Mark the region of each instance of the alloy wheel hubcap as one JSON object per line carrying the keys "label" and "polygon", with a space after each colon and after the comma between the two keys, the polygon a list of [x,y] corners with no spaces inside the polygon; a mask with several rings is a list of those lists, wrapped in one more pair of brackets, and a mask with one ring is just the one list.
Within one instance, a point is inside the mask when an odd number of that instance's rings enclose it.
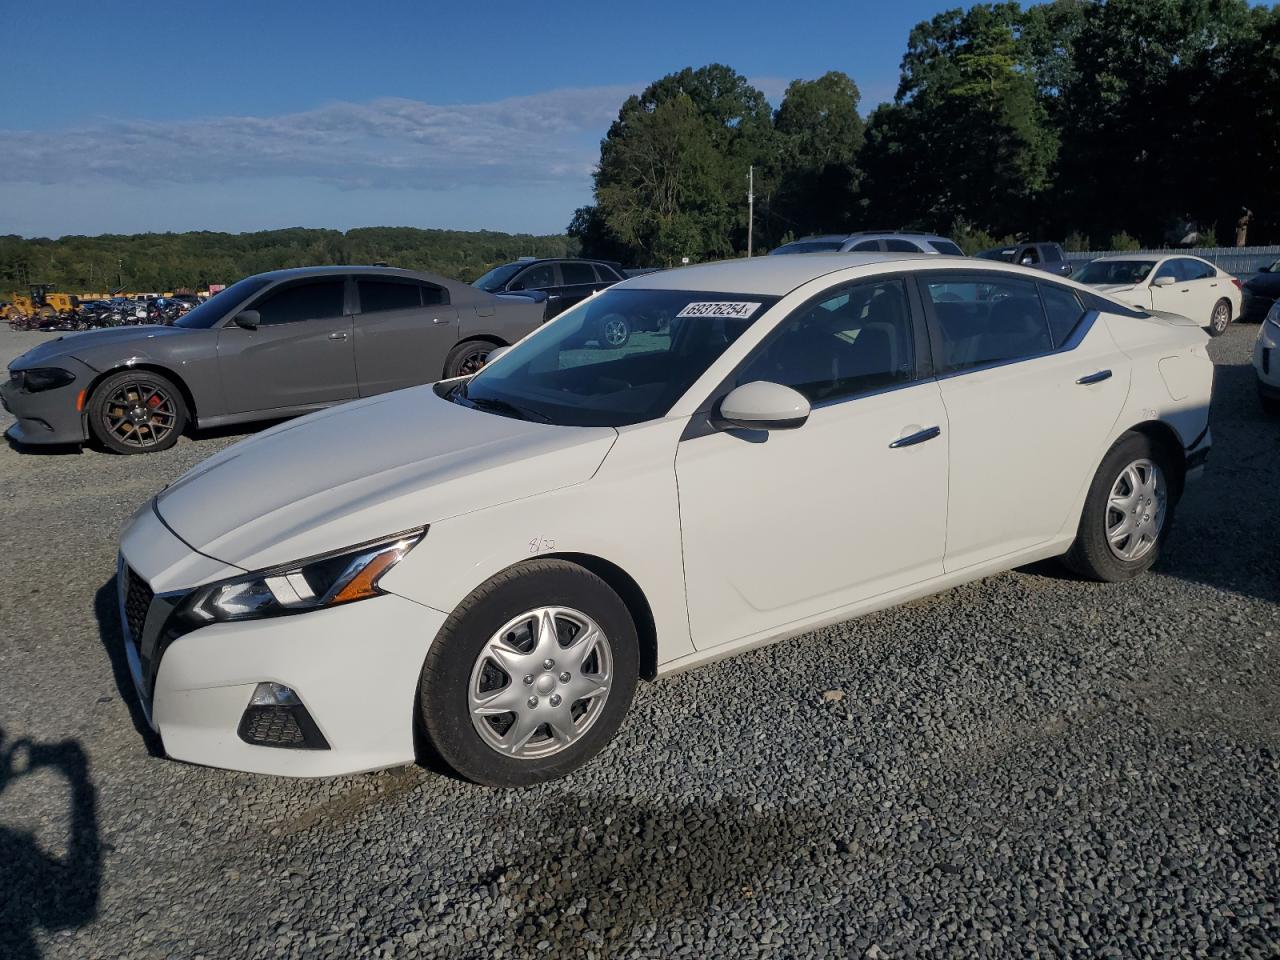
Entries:
{"label": "alloy wheel hubcap", "polygon": [[572,608],[546,606],[521,613],[493,634],[482,648],[473,667],[468,688],[468,708],[474,728],[488,746],[501,754],[518,759],[539,759],[560,752],[578,741],[597,721],[608,697],[612,678],[611,648],[604,632],[590,617]]}
{"label": "alloy wheel hubcap", "polygon": [[1213,323],[1216,329],[1224,330],[1228,324],[1229,313],[1228,308],[1224,305],[1219,305],[1215,311]]}
{"label": "alloy wheel hubcap", "polygon": [[477,372],[486,365],[490,351],[478,351],[468,356],[462,361],[459,371],[460,375],[470,375]]}
{"label": "alloy wheel hubcap", "polygon": [[1106,515],[1106,537],[1112,553],[1120,560],[1131,561],[1144,557],[1154,548],[1164,523],[1167,504],[1167,487],[1160,467],[1149,459],[1140,459],[1131,463],[1120,472],[1110,491]]}
{"label": "alloy wheel hubcap", "polygon": [[152,446],[164,440],[172,431],[176,423],[177,415],[173,398],[152,383],[138,381],[122,384],[108,400],[103,411],[103,419],[108,430],[119,441],[129,446],[138,447]]}
{"label": "alloy wheel hubcap", "polygon": [[616,346],[620,345],[625,341],[627,332],[625,324],[617,320],[613,320],[605,322],[605,337],[607,342],[611,345]]}

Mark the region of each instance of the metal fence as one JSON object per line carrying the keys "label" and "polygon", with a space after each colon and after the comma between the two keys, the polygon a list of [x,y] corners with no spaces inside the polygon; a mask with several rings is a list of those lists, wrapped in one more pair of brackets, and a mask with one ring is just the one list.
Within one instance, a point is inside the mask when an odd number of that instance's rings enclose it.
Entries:
{"label": "metal fence", "polygon": [[1077,269],[1095,258],[1109,256],[1158,257],[1174,255],[1190,255],[1210,261],[1223,270],[1237,277],[1247,278],[1257,273],[1260,268],[1271,264],[1280,259],[1280,244],[1274,246],[1146,249],[1131,251],[1106,251],[1066,252],[1064,257]]}

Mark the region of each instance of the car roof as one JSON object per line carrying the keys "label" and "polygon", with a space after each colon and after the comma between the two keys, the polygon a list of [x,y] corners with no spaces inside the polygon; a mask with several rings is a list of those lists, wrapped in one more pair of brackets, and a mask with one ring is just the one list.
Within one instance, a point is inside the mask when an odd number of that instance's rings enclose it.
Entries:
{"label": "car roof", "polygon": [[432,274],[394,267],[367,265],[318,265],[314,266],[281,269],[262,273],[257,275],[274,281],[319,276],[336,275],[366,275],[395,276],[409,278],[431,278]]}
{"label": "car roof", "polygon": [[825,235],[814,235],[797,238],[779,246],[785,246],[802,243],[821,242],[832,242],[839,243],[844,241],[849,236],[846,234],[829,234]]}
{"label": "car roof", "polygon": [[974,262],[968,258],[912,253],[814,253],[801,256],[744,258],[682,267],[646,274],[623,281],[618,287],[634,289],[685,290],[775,296],[781,296],[810,281],[832,273],[852,268],[904,262],[916,262],[934,267],[949,263],[959,267],[975,268]]}

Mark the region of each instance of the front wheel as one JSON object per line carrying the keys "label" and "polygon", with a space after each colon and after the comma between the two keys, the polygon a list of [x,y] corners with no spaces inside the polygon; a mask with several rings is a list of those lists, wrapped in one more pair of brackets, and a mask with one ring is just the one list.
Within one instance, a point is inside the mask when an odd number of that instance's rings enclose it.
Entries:
{"label": "front wheel", "polygon": [[492,786],[525,786],[564,776],[591,759],[613,738],[630,704],[638,674],[638,639],[628,608],[604,581],[574,563],[538,559],[507,569],[471,594],[450,616],[431,646],[420,679],[419,709],[426,735],[445,762],[466,779]]}
{"label": "front wheel", "polygon": [[1082,576],[1104,582],[1117,582],[1133,579],[1148,570],[1157,561],[1171,525],[1178,491],[1173,485],[1172,465],[1163,451],[1145,435],[1130,432],[1119,439],[1104,458],[1091,484],[1082,513],[1076,540],[1063,559],[1068,567]]}
{"label": "front wheel", "polygon": [[188,415],[182,394],[170,380],[150,371],[121,371],[107,377],[94,391],[89,401],[88,416],[90,432],[108,450],[122,454],[135,454],[161,451],[173,446],[186,426]]}
{"label": "front wheel", "polygon": [[1232,310],[1229,300],[1221,299],[1216,303],[1212,313],[1208,329],[1210,336],[1216,337],[1225,333],[1232,319]]}

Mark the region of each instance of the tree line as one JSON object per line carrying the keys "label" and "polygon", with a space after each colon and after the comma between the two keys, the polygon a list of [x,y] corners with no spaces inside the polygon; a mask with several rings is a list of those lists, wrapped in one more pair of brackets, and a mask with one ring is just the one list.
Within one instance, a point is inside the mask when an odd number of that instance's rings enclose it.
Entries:
{"label": "tree line", "polygon": [[524,256],[557,257],[576,255],[579,243],[567,236],[538,236],[487,231],[461,231],[379,227],[345,231],[299,228],[236,234],[211,232],[157,233],[133,235],[65,236],[55,240],[0,236],[0,299],[35,282],[52,283],[67,292],[105,292],[119,289],[160,292],[177,288],[204,289],[211,283],[229,284],[245,276],[269,270],[298,266],[386,262],[394,266],[424,270],[469,282],[494,265]]}
{"label": "tree line", "polygon": [[757,250],[805,234],[910,228],[948,233],[969,250],[1016,237],[1065,240],[1072,249],[1171,244],[1195,230],[1203,245],[1231,244],[1243,218],[1251,244],[1280,241],[1280,7],[1252,7],[1244,0],[1055,0],[1026,7],[1017,2],[987,3],[943,12],[913,28],[908,37],[895,98],[862,118],[857,83],[842,71],[790,84],[777,110],[741,75],[721,63],[669,74],[626,101],[602,142],[592,204],[576,211],[567,230],[588,254],[628,262],[665,264],[741,254],[747,243],[747,170],[755,168]]}

